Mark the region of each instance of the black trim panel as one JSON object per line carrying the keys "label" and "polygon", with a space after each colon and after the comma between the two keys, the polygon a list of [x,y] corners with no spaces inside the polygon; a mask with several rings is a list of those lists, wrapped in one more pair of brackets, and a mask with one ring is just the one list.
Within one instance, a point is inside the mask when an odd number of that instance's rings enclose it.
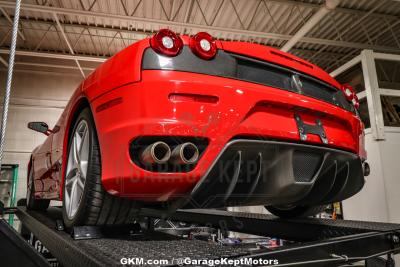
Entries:
{"label": "black trim panel", "polygon": [[[356,154],[329,148],[300,144],[273,141],[251,140],[234,140],[227,144],[216,160],[207,172],[183,202],[181,198],[177,206],[188,208],[215,208],[233,206],[266,205],[283,205],[287,204],[302,205],[316,205],[327,204],[343,200],[355,194],[361,190],[364,184],[364,179],[361,160]],[[307,156],[311,153],[320,157],[312,177],[296,177],[303,172],[294,172],[295,161],[301,159],[301,163],[315,165],[315,160]],[[303,152],[305,159],[301,158]]]}
{"label": "black trim panel", "polygon": [[143,56],[142,67],[143,70],[172,70],[197,73],[234,79],[255,83],[268,86],[293,92],[315,98],[355,113],[355,109],[346,99],[343,93],[336,88],[322,81],[311,76],[283,66],[264,61],[241,55],[226,52],[222,50],[218,50],[217,55],[211,60],[203,60],[193,54],[187,46],[184,46],[181,53],[175,57],[167,57],[158,54],[150,48],[146,49]]}

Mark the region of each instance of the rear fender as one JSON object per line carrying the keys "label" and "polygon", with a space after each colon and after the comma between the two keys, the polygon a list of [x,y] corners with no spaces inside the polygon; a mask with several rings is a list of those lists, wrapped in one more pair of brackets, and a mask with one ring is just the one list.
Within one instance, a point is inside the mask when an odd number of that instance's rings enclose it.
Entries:
{"label": "rear fender", "polygon": [[79,114],[82,109],[87,107],[91,108],[90,104],[87,98],[82,92],[81,90],[77,90],[74,94],[66,108],[64,112],[68,115],[65,116],[65,129],[63,137],[62,146],[62,160],[61,169],[60,176],[61,174],[60,181],[60,185],[59,200],[62,200],[63,194],[63,187],[66,168],[67,156],[68,146],[69,142],[70,130],[72,126]]}

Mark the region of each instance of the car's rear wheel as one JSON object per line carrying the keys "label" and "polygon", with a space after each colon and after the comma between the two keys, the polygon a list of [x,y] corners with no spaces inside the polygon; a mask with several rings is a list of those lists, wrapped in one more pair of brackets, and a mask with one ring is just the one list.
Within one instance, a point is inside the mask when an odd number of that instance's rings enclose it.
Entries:
{"label": "car's rear wheel", "polygon": [[79,225],[94,225],[117,224],[128,223],[134,219],[130,216],[130,212],[133,208],[133,204],[130,200],[111,196],[104,189],[101,182],[101,165],[100,150],[94,121],[91,112],[89,108],[85,108],[80,113],[72,126],[70,133],[64,181],[63,186],[63,219],[66,227],[71,227]]}
{"label": "car's rear wheel", "polygon": [[305,217],[312,216],[316,215],[320,213],[324,210],[326,206],[325,205],[317,206],[303,206],[289,205],[286,205],[282,206],[265,206],[266,209],[272,214],[282,218],[288,218]]}
{"label": "car's rear wheel", "polygon": [[33,172],[33,166],[29,171],[27,186],[26,203],[27,209],[34,210],[45,210],[49,207],[50,200],[44,199],[36,199],[35,196],[35,192]]}

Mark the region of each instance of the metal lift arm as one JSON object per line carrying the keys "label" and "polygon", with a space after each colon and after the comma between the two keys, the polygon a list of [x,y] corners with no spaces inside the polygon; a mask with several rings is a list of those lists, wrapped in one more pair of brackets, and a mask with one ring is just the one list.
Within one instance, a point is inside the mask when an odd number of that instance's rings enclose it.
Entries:
{"label": "metal lift arm", "polygon": [[[29,229],[58,260],[64,266],[120,266],[120,258],[129,257],[148,259],[168,259],[171,266],[177,265],[176,259],[189,257],[193,259],[217,259],[221,258],[240,259],[277,259],[280,266],[298,265],[315,266],[339,266],[387,254],[395,254],[400,252],[400,224],[350,221],[342,220],[334,221],[326,219],[307,219],[283,220],[270,215],[233,212],[218,210],[179,210],[167,219],[175,221],[183,221],[211,227],[226,231],[230,231],[274,237],[297,241],[298,243],[274,249],[260,249],[252,251],[239,246],[224,246],[215,243],[198,240],[190,240],[152,230],[151,227],[133,234],[114,235],[108,230],[109,236],[91,235],[94,227],[80,228],[79,232],[81,236],[86,234],[88,238],[98,237],[94,239],[74,239],[70,232],[57,230],[58,223],[61,218],[61,209],[52,207],[46,212],[38,212],[28,211],[23,207],[18,207],[16,214],[25,227]],[[139,216],[148,222],[160,217],[160,213],[155,210],[142,209]],[[97,229],[95,233],[104,232],[103,229]]]}

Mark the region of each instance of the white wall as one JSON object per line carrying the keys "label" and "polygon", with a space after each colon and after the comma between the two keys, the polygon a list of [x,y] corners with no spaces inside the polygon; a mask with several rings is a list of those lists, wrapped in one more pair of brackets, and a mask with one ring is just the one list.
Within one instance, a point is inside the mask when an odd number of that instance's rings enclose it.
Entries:
{"label": "white wall", "polygon": [[373,140],[372,134],[369,132],[366,133],[366,147],[368,155],[368,162],[371,168],[371,174],[366,179],[366,183],[361,192],[349,199],[343,202],[343,209],[345,219],[363,220],[400,223],[400,206],[399,208],[400,199],[400,129],[391,130],[385,127],[385,140],[379,141]]}
{"label": "white wall", "polygon": [[386,194],[388,209],[388,221],[395,223],[400,223],[400,128],[396,128],[397,132],[385,130],[385,141],[380,142],[381,153],[384,182],[386,189]]}
{"label": "white wall", "polygon": [[[26,189],[27,166],[31,152],[35,147],[43,142],[46,136],[40,133],[34,132],[26,128],[28,121],[45,121],[50,127],[54,126],[73,91],[78,85],[82,78],[81,76],[66,74],[59,74],[43,72],[37,72],[15,71],[13,80],[8,119],[3,164],[19,164],[19,171],[17,190],[17,200],[25,197]],[[3,69],[0,74],[1,105],[3,101],[4,90],[6,82],[6,73]]]}

